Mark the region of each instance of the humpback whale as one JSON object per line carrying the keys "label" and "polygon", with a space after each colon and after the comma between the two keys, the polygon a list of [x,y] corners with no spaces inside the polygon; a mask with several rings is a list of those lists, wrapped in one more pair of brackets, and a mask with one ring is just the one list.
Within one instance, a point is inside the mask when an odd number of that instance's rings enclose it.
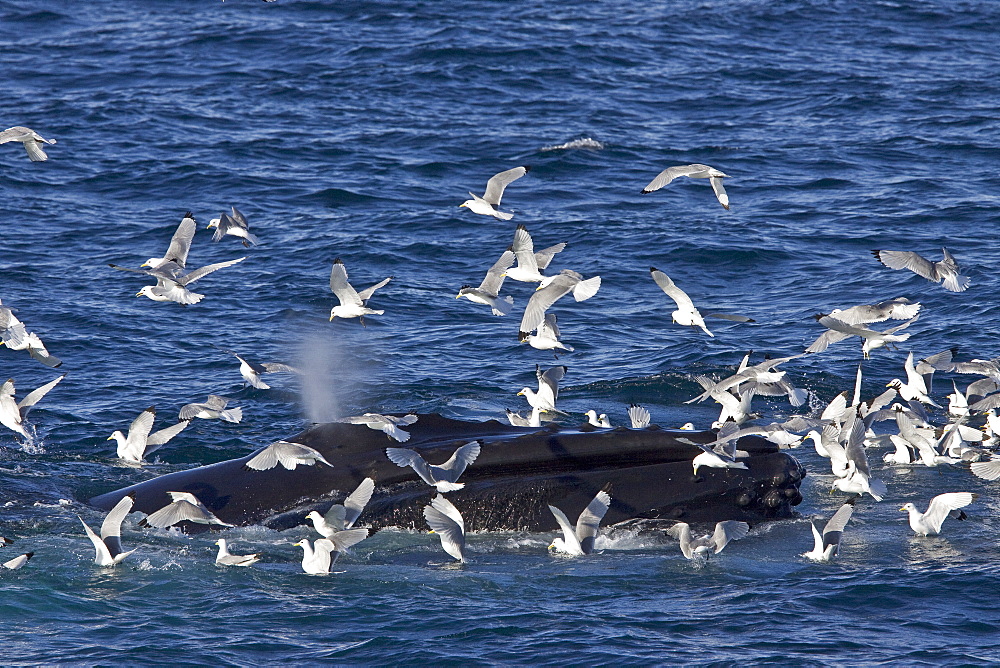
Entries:
{"label": "humpback whale", "polygon": [[[714,432],[668,430],[657,427],[600,429],[584,424],[573,428],[552,423],[544,427],[513,427],[496,421],[470,422],[424,413],[411,428],[409,446],[431,461],[445,461],[459,445],[478,440],[481,454],[463,474],[464,488],[447,496],[461,510],[470,529],[552,531],[557,528],[549,504],[576,515],[602,490],[610,491],[612,502],[604,520],[607,525],[637,519],[703,522],[738,520],[754,523],[765,519],[789,517],[802,498],[798,487],[806,472],[797,460],[767,440],[752,435],[739,439],[738,448],[747,452],[746,469],[702,468],[693,476],[691,460],[703,450],[677,439],[706,443],[716,440]],[[366,477],[375,479],[376,488],[359,521],[375,530],[388,526],[423,528],[423,509],[435,492],[408,467],[402,469],[387,458],[386,448],[397,444],[381,433],[353,423],[318,423],[289,440],[316,449],[333,465],[285,469],[281,467],[260,471],[245,466],[253,455],[165,475],[91,498],[93,506],[109,510],[126,494],[135,498],[134,510],[150,514],[169,503],[168,492],[190,492],[224,522],[235,525],[262,524],[279,530],[306,523],[305,514],[339,503]],[[205,531],[209,527],[184,523],[180,525],[187,532]]]}

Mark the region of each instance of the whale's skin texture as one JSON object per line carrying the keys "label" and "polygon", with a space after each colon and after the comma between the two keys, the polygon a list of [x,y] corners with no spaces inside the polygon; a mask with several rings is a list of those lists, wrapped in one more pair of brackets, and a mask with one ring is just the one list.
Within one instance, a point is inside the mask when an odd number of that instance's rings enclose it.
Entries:
{"label": "whale's skin texture", "polygon": [[[109,511],[126,493],[134,495],[134,510],[149,514],[169,503],[168,491],[193,492],[221,521],[240,526],[260,524],[281,530],[304,523],[309,510],[324,511],[350,494],[364,477],[375,478],[375,494],[358,521],[358,526],[424,528],[423,508],[436,493],[408,467],[400,468],[387,459],[386,447],[411,447],[432,464],[444,463],[459,446],[476,439],[482,444],[479,458],[460,476],[465,488],[447,495],[460,510],[470,531],[553,531],[558,527],[547,505],[556,505],[573,518],[604,488],[613,500],[604,520],[605,526],[628,520],[665,520],[708,523],[732,519],[753,522],[793,516],[793,507],[803,500],[798,487],[806,472],[796,459],[761,437],[743,437],[737,447],[748,452],[747,470],[702,468],[694,476],[691,461],[701,450],[679,438],[705,443],[714,440],[715,433],[660,429],[594,428],[586,424],[573,428],[551,424],[541,428],[513,427],[496,421],[468,422],[426,413],[407,428],[412,438],[403,444],[363,425],[336,423],[317,424],[289,440],[316,448],[332,464],[254,471],[244,465],[253,455],[169,474],[91,498],[92,505]],[[191,533],[207,529],[201,525],[181,526]]]}

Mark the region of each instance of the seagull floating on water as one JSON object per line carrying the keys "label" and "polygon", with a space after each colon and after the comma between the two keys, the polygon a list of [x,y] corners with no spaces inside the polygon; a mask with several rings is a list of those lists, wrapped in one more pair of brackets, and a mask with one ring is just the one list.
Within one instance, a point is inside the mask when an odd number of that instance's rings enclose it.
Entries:
{"label": "seagull floating on water", "polygon": [[717,199],[725,209],[729,209],[729,198],[723,186],[722,179],[729,176],[724,173],[707,165],[695,163],[689,165],[669,167],[658,174],[641,192],[645,194],[662,188],[678,177],[685,176],[691,178],[705,178],[709,179]]}
{"label": "seagull floating on water", "polygon": [[507,185],[523,176],[530,170],[530,166],[520,166],[498,173],[488,180],[485,194],[481,197],[469,192],[472,199],[464,201],[459,207],[464,207],[477,214],[492,216],[498,219],[507,220],[512,218],[513,214],[502,212],[498,209],[503,193]]}
{"label": "seagull floating on water", "polygon": [[229,553],[227,542],[225,538],[221,538],[216,541],[218,548],[218,553],[215,561],[216,565],[223,566],[248,567],[260,560],[260,554],[238,555]]}
{"label": "seagull floating on water", "polygon": [[942,248],[943,260],[936,262],[932,262],[924,258],[915,252],[905,251],[872,250],[872,254],[885,266],[895,270],[906,269],[933,282],[942,283],[944,288],[953,292],[961,292],[966,290],[971,282],[968,276],[959,275],[960,269],[956,260],[946,248]]}
{"label": "seagull floating on water", "polygon": [[555,538],[549,546],[550,550],[573,556],[580,556],[592,553],[595,541],[599,531],[600,523],[609,509],[611,498],[607,492],[599,491],[595,497],[580,514],[574,528],[562,510],[550,504],[548,508],[555,518],[564,536]]}
{"label": "seagull floating on water", "polygon": [[21,142],[25,149],[30,160],[34,162],[45,161],[49,158],[42,148],[40,144],[48,144],[52,145],[57,143],[55,139],[46,139],[33,130],[23,126],[15,126],[0,132],[0,144],[2,144],[14,141]]}

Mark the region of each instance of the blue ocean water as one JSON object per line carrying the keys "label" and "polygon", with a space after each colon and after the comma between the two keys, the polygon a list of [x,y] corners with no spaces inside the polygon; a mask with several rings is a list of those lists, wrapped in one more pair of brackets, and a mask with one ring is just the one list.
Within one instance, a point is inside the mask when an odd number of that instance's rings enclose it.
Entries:
{"label": "blue ocean water", "polygon": [[[57,140],[46,163],[30,163],[19,145],[0,145],[0,296],[64,363],[65,379],[30,414],[38,445],[25,449],[11,432],[0,433],[0,533],[18,540],[0,556],[36,551],[26,569],[0,572],[3,663],[210,663],[660,664],[985,664],[1000,661],[998,486],[973,477],[966,466],[891,469],[869,452],[891,495],[883,502],[860,501],[836,564],[818,567],[797,556],[812,546],[807,519],[828,517],[845,497],[828,493],[827,463],[805,447],[793,452],[810,470],[798,519],[762,524],[703,568],[694,567],[664,535],[613,530],[591,558],[571,560],[546,556],[551,534],[473,534],[470,564],[456,569],[424,531],[385,530],[362,542],[330,578],[302,575],[295,542],[310,531],[243,528],[225,532],[234,550],[265,555],[252,570],[218,570],[212,536],[182,537],[126,525],[123,540],[138,551],[113,571],[96,568],[78,517],[100,524],[88,497],[154,476],[243,455],[319,420],[367,410],[434,412],[465,419],[499,418],[552,356],[517,343],[517,321],[532,286],[506,283],[517,307],[506,319],[454,296],[462,284],[477,284],[523,222],[539,247],[567,242],[553,266],[604,278],[600,293],[585,303],[560,302],[556,312],[570,355],[559,406],[575,416],[592,407],[622,424],[630,402],[646,405],[659,425],[711,424],[718,406],[682,403],[698,392],[694,374],[727,375],[747,350],[783,356],[802,351],[821,331],[812,314],[903,295],[925,306],[902,349],[877,351],[863,364],[865,397],[881,393],[911,349],[919,358],[955,346],[959,360],[1000,356],[997,117],[1000,7],[989,1],[687,0],[655,3],[345,2],[85,2],[0,0],[3,127],[25,125]],[[198,283],[204,302],[184,308],[133,297],[144,282],[106,265],[135,266],[162,253],[185,210],[199,218],[191,265],[249,258]],[[121,466],[107,437],[152,404],[164,426],[182,404],[223,393],[245,410],[240,425],[198,420],[141,468]],[[861,354],[856,342],[845,342],[785,366],[793,383],[814,393],[813,410],[852,385]],[[874,261],[870,249],[914,250],[936,260],[943,245],[955,254],[973,285],[961,295]],[[897,508],[946,491],[980,492],[964,523],[950,521],[939,538],[915,538]],[[665,271],[701,305],[750,315],[757,323],[711,322],[715,338],[670,323],[671,303],[648,277],[650,265]],[[372,301],[385,315],[330,323],[329,265],[340,256],[358,287],[395,277]],[[232,359],[211,344],[310,368],[304,381],[277,378],[268,392],[245,388]],[[510,222],[478,216],[456,206],[495,173],[524,163],[533,169],[504,194]],[[682,179],[650,195],[638,193],[663,167],[697,161],[724,170],[732,208],[724,211],[705,182]],[[247,215],[261,246],[213,243],[203,225],[233,204]],[[58,375],[20,352],[0,350],[3,377],[15,378],[19,396]],[[764,419],[801,412],[776,399],[756,399]],[[937,400],[970,378],[940,374]]]}

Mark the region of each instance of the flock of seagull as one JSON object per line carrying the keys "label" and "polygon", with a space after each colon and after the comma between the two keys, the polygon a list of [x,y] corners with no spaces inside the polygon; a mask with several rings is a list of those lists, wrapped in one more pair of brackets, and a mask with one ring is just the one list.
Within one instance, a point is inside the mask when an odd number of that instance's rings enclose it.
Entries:
{"label": "flock of seagull", "polygon": [[[911,334],[902,331],[917,319],[922,306],[903,297],[836,310],[815,317],[824,330],[803,353],[751,364],[749,352],[732,375],[718,381],[701,375],[694,378],[704,391],[690,402],[712,399],[721,406],[715,441],[706,445],[680,438],[701,450],[691,461],[694,476],[700,467],[746,468],[737,440],[755,434],[791,449],[811,438],[817,453],[831,462],[832,489],[854,494],[826,523],[822,532],[811,522],[815,547],[801,556],[816,561],[828,561],[837,555],[842,535],[862,494],[880,502],[889,493],[882,481],[874,477],[866,449],[890,444],[895,450],[883,456],[886,465],[929,466],[969,464],[973,474],[988,480],[1000,480],[1000,458],[991,457],[1000,437],[1000,359],[954,362],[951,349],[915,362],[911,351],[904,366],[906,380],[894,379],[883,394],[868,402],[861,400],[861,366],[850,401],[846,391],[836,395],[819,417],[796,416],[781,424],[743,426],[758,416],[750,410],[753,396],[786,396],[792,406],[803,406],[810,393],[793,386],[780,365],[857,336],[865,359],[876,349],[906,342]],[[464,285],[455,297],[488,306],[495,317],[511,314],[514,298],[500,295],[505,279],[538,285],[526,304],[518,329],[518,341],[555,355],[574,351],[563,342],[552,307],[567,294],[582,303],[597,294],[601,276],[586,277],[570,269],[544,274],[565,242],[536,251],[527,227],[517,224],[511,244],[490,267],[479,286]],[[423,508],[426,521],[448,555],[465,562],[465,524],[460,511],[444,495],[464,487],[457,479],[479,456],[480,444],[476,440],[459,447],[448,461],[434,466],[411,448],[386,447],[386,458],[401,467],[408,467],[438,494]],[[195,217],[185,213],[162,257],[148,259],[138,268],[110,264],[115,269],[156,279],[135,294],[159,302],[195,305],[205,297],[188,288],[197,280],[246,260],[246,256],[191,269],[186,264],[196,230]],[[302,570],[311,574],[329,573],[341,553],[368,537],[369,529],[353,527],[374,491],[374,480],[367,477],[351,495],[322,515],[315,511],[306,516],[321,538],[295,543],[303,549]],[[139,465],[198,418],[240,422],[243,411],[218,394],[182,407],[177,422],[154,432],[155,406],[143,410],[125,433],[113,431],[120,460]],[[598,493],[573,524],[560,508],[549,506],[562,533],[548,547],[555,552],[573,556],[591,554],[611,498],[607,490]],[[908,270],[953,292],[966,291],[970,283],[947,248],[936,263],[910,251],[874,250],[874,256],[889,269]],[[339,303],[330,309],[329,321],[382,315],[385,311],[367,306],[376,291],[394,279],[390,276],[358,292],[350,283],[344,262],[339,257],[332,264],[329,287]],[[526,417],[507,409],[511,425],[537,427],[556,413],[559,384],[569,369],[561,364],[544,370],[536,364],[537,391],[525,386],[520,392],[532,409]],[[978,495],[966,492],[949,492],[932,497],[923,513],[912,503],[904,504],[912,531],[921,536],[937,535],[947,517],[965,519],[963,511]],[[99,535],[80,519],[95,548],[95,565],[113,567],[134,551],[122,549],[121,526],[135,502],[127,495],[105,516]],[[710,534],[693,538],[688,524],[679,522],[670,529],[686,558],[703,560],[750,532],[746,522],[723,521]],[[650,278],[676,305],[671,321],[711,336],[705,317],[754,322],[743,315],[701,312],[690,297],[663,271],[650,267]],[[230,528],[189,492],[168,492],[171,502],[144,518],[139,525],[167,528],[184,521]],[[34,436],[25,420],[30,409],[62,380],[64,374],[16,400],[13,378],[0,386],[0,422],[30,443]],[[7,306],[0,303],[0,344],[53,368],[62,364]],[[332,464],[312,447],[280,440],[260,449],[245,465],[256,470]],[[507,222],[514,215],[499,208],[506,187],[529,172],[529,166],[517,166],[489,178],[483,197],[473,193],[460,207]],[[728,210],[731,203],[722,182],[728,175],[708,165],[693,164],[666,168],[641,191],[650,194],[680,177],[708,180],[719,203]],[[931,397],[934,372],[981,375],[981,379],[948,395],[947,425],[935,427],[928,409],[946,410]],[[367,413],[339,420],[383,431],[392,441],[405,442],[417,417]],[[215,242],[231,235],[248,248],[259,243],[244,215],[234,207],[209,222]],[[219,348],[239,361],[242,378],[254,388],[269,389],[263,374],[302,372],[284,363],[256,363],[235,352]],[[48,159],[41,145],[57,143],[19,125],[0,133],[0,143],[21,142],[32,162]],[[261,555],[233,555],[225,539],[217,540],[219,566],[251,566]],[[632,404],[627,413],[632,429],[650,426],[649,410]],[[589,409],[586,420],[597,428],[612,428],[608,415]],[[1,564],[6,569],[22,568],[34,554],[29,552]],[[895,420],[898,433],[876,434],[874,424]],[[871,326],[890,320],[904,322],[881,331]],[[981,429],[967,424],[978,414],[987,418]],[[13,542],[0,537],[0,547]]]}

